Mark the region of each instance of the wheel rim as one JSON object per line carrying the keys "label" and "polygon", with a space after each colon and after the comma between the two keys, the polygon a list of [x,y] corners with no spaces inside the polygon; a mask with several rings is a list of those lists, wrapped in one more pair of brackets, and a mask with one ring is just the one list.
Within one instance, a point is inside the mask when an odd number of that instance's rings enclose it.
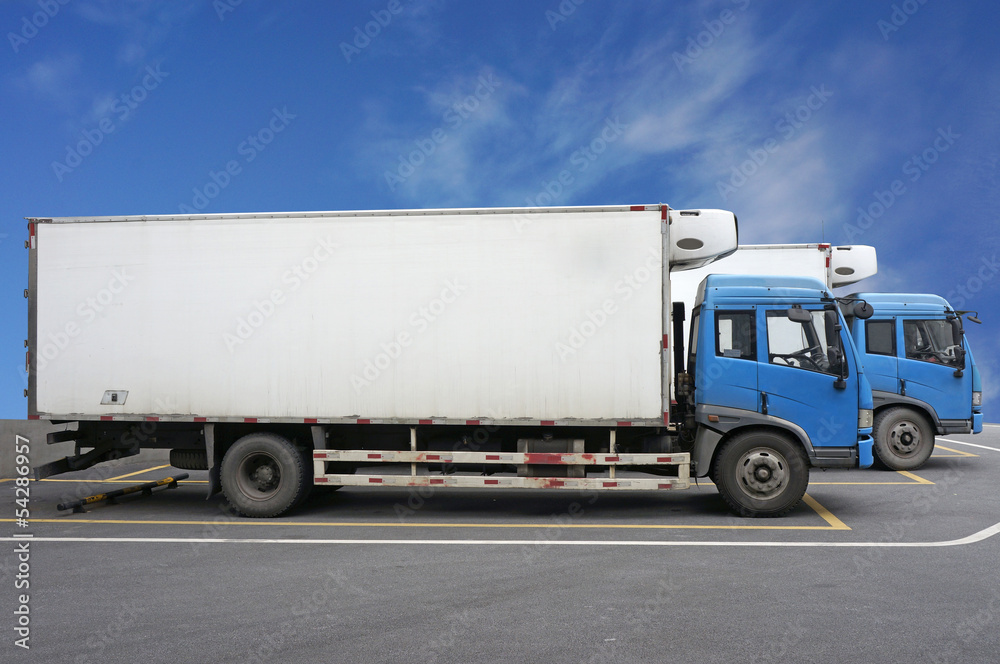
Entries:
{"label": "wheel rim", "polygon": [[238,487],[243,494],[254,500],[266,500],[274,495],[280,489],[282,480],[280,465],[275,457],[266,453],[258,452],[247,455],[241,460],[237,470]]}
{"label": "wheel rim", "polygon": [[788,464],[785,458],[775,450],[770,448],[759,447],[750,450],[741,456],[737,465],[738,483],[743,492],[754,498],[763,499],[771,498],[779,494],[786,488],[788,480]]}
{"label": "wheel rim", "polygon": [[889,432],[888,437],[889,447],[894,454],[900,457],[909,457],[915,455],[919,450],[921,446],[922,440],[920,429],[913,422],[907,421],[902,421],[893,426]]}

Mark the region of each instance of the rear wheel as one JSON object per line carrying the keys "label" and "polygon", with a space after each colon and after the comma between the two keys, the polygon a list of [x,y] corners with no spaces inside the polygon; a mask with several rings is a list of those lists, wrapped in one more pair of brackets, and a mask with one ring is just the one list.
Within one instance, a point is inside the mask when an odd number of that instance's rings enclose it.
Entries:
{"label": "rear wheel", "polygon": [[785,435],[769,431],[751,431],[737,434],[722,446],[716,457],[712,475],[722,498],[733,511],[744,517],[775,517],[784,515],[794,508],[805,493],[808,483],[808,461],[802,447]]}
{"label": "rear wheel", "polygon": [[904,407],[893,407],[880,412],[874,419],[874,453],[880,465],[892,470],[914,470],[923,466],[932,454],[935,442],[934,431],[927,419],[915,411]]}
{"label": "rear wheel", "polygon": [[312,481],[301,453],[287,439],[273,434],[257,433],[245,436],[234,443],[224,455],[220,471],[220,481],[224,495],[235,510],[248,517],[273,517],[284,513],[299,503],[306,494]]}

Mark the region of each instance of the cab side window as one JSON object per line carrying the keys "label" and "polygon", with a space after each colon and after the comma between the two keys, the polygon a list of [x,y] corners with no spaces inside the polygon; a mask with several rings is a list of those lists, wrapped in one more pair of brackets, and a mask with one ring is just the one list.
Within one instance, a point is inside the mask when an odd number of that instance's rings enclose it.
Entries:
{"label": "cab side window", "polygon": [[947,320],[933,319],[929,320],[909,320],[903,321],[905,352],[905,358],[956,367],[961,367],[953,343],[953,333],[950,325]]}
{"label": "cab side window", "polygon": [[715,315],[716,327],[716,355],[722,357],[744,359],[756,361],[755,311],[741,311],[731,312],[717,311]]}
{"label": "cab side window", "polygon": [[895,322],[891,320],[885,321],[877,321],[869,320],[865,322],[866,352],[872,354],[892,356],[896,356],[895,339]]}

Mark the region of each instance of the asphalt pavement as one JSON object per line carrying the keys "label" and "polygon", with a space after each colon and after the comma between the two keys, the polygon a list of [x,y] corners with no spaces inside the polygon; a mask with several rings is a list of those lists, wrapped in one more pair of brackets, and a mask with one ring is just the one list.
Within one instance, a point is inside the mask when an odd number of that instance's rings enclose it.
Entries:
{"label": "asphalt pavement", "polygon": [[[20,528],[15,481],[0,481],[0,567],[0,650],[3,662],[481,662],[652,662],[678,659],[701,662],[841,662],[845,661],[996,662],[1000,646],[1000,493],[1000,426],[988,426],[981,436],[946,436],[926,466],[912,473],[870,470],[813,471],[806,501],[782,519],[742,519],[729,514],[711,483],[676,492],[588,494],[558,491],[352,488],[313,498],[286,517],[266,521],[230,515],[221,496],[206,500],[205,474],[128,461],[30,484],[29,519]],[[182,473],[191,473],[179,486],[89,506],[84,514],[56,510],[61,502]]]}

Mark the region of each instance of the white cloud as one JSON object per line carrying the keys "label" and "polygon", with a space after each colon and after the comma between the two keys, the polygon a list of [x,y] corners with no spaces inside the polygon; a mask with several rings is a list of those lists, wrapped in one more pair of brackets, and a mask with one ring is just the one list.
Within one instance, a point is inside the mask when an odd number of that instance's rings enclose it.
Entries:
{"label": "white cloud", "polygon": [[71,111],[78,103],[82,93],[80,89],[79,80],[81,58],[74,53],[64,55],[47,57],[29,66],[23,75],[14,80],[22,88],[45,102],[53,105],[63,111]]}

